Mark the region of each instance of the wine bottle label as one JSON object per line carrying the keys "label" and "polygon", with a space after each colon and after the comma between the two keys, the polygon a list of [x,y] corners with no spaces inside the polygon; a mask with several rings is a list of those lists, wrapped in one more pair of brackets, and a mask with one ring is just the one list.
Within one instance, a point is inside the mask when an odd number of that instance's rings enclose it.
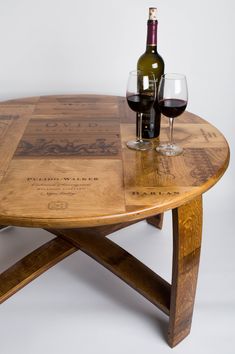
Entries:
{"label": "wine bottle label", "polygon": [[150,46],[156,46],[157,44],[157,26],[158,22],[156,21],[149,20],[148,23],[147,41],[147,45]]}

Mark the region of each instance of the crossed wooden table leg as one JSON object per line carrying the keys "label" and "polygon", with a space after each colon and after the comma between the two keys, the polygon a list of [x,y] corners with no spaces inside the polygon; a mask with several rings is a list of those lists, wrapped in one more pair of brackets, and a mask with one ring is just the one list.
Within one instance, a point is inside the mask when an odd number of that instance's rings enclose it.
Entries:
{"label": "crossed wooden table leg", "polygon": [[[83,251],[111,271],[144,296],[161,310],[169,316],[168,344],[173,347],[188,335],[190,331],[193,311],[200,254],[202,227],[202,200],[200,196],[181,206],[172,210],[173,218],[173,247],[172,280],[170,284],[126,251],[112,241],[105,237],[113,232],[121,229],[136,222],[88,228],[72,229],[52,229],[48,231],[58,236],[32,252],[0,275],[0,304],[32,280],[63,259],[78,250]],[[158,228],[162,228],[163,213],[146,219],[149,223]]]}

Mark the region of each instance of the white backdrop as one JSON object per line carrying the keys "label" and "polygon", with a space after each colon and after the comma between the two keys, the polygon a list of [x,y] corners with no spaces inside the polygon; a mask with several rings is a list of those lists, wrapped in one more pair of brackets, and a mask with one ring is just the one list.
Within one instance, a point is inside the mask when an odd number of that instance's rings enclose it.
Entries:
{"label": "white backdrop", "polygon": [[[145,51],[146,33],[146,22],[149,6],[158,6],[159,12],[158,49],[164,59],[167,72],[181,72],[187,75],[189,87],[189,100],[188,109],[208,120],[224,133],[230,144],[232,154],[230,167],[223,179],[204,197],[204,222],[203,247],[194,322],[191,336],[175,349],[175,353],[235,353],[232,348],[235,308],[235,289],[234,285],[235,267],[234,254],[235,242],[233,237],[234,219],[234,152],[235,116],[234,110],[235,52],[234,40],[235,26],[235,0],[216,1],[212,0],[161,0],[157,1],[141,0],[91,0],[87,1],[71,0],[0,0],[0,100],[26,96],[86,92],[125,95],[127,73],[136,66],[137,58]],[[147,302],[84,256],[74,255],[35,281],[1,306],[0,313],[0,354],[53,352],[59,353],[93,353],[95,345],[97,353],[144,352],[155,353],[158,348],[163,353],[171,352],[159,334],[164,327],[165,319]],[[165,235],[170,229],[170,216],[166,216],[165,229],[159,234],[148,225],[141,223],[117,234],[119,242],[154,268],[157,256],[162,267],[162,274],[170,278],[169,266],[171,241]],[[0,234],[0,267],[3,269],[50,236],[44,232],[13,228]],[[145,235],[148,231],[149,235],[149,246]],[[67,306],[72,302],[73,310]],[[104,332],[107,337],[104,343]]]}

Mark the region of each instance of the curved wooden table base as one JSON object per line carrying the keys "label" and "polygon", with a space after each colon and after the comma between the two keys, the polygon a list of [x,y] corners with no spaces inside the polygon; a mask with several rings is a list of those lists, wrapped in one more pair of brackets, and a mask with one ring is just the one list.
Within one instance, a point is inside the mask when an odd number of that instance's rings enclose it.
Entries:
{"label": "curved wooden table base", "polygon": [[[178,208],[172,210],[173,216],[173,251],[172,274],[172,284],[170,284],[121,247],[105,237],[116,231],[131,225],[135,222],[89,228],[71,229],[47,229],[47,231],[57,236],[19,261],[0,275],[0,303],[1,303],[41,274],[74,252],[80,250],[87,254],[112,272],[145,297],[161,310],[169,316],[168,344],[173,347],[186,337],[190,332],[196,288],[200,251],[202,227],[202,205],[201,196]],[[157,228],[162,228],[163,213],[145,220]]]}

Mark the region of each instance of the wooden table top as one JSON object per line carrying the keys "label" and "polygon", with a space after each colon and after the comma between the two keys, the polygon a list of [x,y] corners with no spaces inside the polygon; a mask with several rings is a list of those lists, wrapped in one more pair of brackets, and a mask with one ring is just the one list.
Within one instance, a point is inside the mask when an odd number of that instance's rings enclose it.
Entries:
{"label": "wooden table top", "polygon": [[[184,149],[183,155],[175,157],[164,157],[157,154],[155,150],[144,152],[129,150],[124,143],[135,136],[135,114],[128,108],[125,97],[90,95],[67,95],[65,96],[46,96],[7,101],[0,104],[0,224],[37,227],[60,228],[80,227],[112,224],[145,218],[178,206],[203,193],[216,183],[226,170],[229,160],[229,147],[223,135],[212,125],[195,115],[187,112],[175,120],[174,133],[175,139]],[[168,121],[164,118],[162,122],[160,142],[168,141]]]}

